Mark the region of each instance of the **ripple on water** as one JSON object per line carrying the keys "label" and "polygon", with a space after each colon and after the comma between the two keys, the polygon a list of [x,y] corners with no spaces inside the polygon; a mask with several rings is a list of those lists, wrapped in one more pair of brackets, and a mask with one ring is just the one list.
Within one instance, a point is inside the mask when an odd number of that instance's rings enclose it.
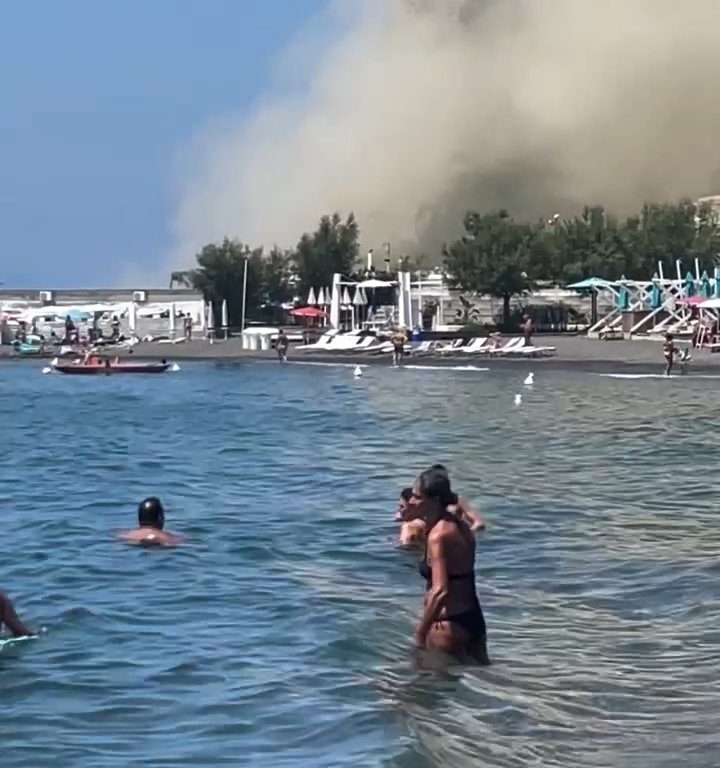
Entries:
{"label": "ripple on water", "polygon": [[[710,418],[719,397],[711,381],[656,382],[543,372],[513,405],[526,370],[474,372],[368,369],[357,383],[345,367],[187,364],[176,377],[87,380],[41,376],[37,365],[4,366],[0,400],[5,462],[0,496],[5,512],[4,583],[25,617],[49,630],[35,643],[6,646],[0,655],[6,706],[0,716],[4,764],[10,768],[225,765],[416,768],[451,766],[706,766],[718,763],[720,712],[717,683],[720,631],[717,591],[720,527],[710,486],[718,445]],[[466,669],[408,653],[422,593],[412,554],[393,549],[396,490],[432,460],[448,464],[459,489],[476,503],[490,523],[478,547],[478,572],[494,665],[486,670]],[[168,526],[191,537],[190,545],[175,552],[136,551],[115,543],[110,532],[131,524],[139,497],[160,494],[168,507]]]}

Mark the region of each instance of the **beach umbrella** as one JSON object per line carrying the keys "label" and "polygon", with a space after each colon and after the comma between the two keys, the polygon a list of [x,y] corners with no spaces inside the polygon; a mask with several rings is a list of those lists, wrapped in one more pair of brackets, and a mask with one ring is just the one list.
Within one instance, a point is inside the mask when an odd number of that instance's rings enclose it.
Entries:
{"label": "beach umbrella", "polygon": [[582,291],[585,290],[597,290],[607,288],[610,283],[606,280],[595,277],[590,277],[580,281],[566,286],[567,289],[578,290]]}
{"label": "beach umbrella", "polygon": [[359,290],[363,305],[368,305],[368,301],[366,293],[364,289],[365,288],[360,287]]}
{"label": "beach umbrella", "polygon": [[207,308],[207,327],[208,331],[211,336],[215,333],[215,323],[213,303],[210,301]]}
{"label": "beach umbrella", "polygon": [[321,306],[325,305],[325,301],[324,290],[321,286],[318,291],[317,298],[317,306]]}
{"label": "beach umbrella", "polygon": [[651,309],[654,310],[659,309],[662,305],[662,290],[659,279],[659,277],[656,272],[651,280],[653,280],[651,296]]}
{"label": "beach umbrella", "polygon": [[228,308],[227,301],[228,300],[224,299],[221,308],[221,320],[222,328],[224,332],[225,339],[229,338],[228,337]]}
{"label": "beach umbrella", "polygon": [[346,307],[351,306],[351,302],[350,297],[347,286],[346,286],[343,291],[341,302],[342,305]]}
{"label": "beach umbrella", "polygon": [[313,318],[322,318],[326,317],[326,312],[316,307],[309,306],[290,310],[288,314],[294,317]]}
{"label": "beach umbrella", "polygon": [[176,310],[175,303],[171,303],[169,309],[169,335],[171,339],[175,339],[176,323]]}
{"label": "beach umbrella", "polygon": [[712,290],[709,276],[707,271],[703,271],[700,281],[700,293],[703,297],[708,298],[712,295]]}
{"label": "beach umbrella", "polygon": [[131,302],[129,306],[129,316],[128,321],[130,330],[134,333],[137,327],[137,306],[135,302]]}
{"label": "beach umbrella", "polygon": [[330,304],[331,306],[332,298],[332,292],[330,288],[326,286],[325,291],[325,304],[329,306]]}
{"label": "beach umbrella", "polygon": [[630,299],[629,292],[627,286],[625,282],[626,279],[623,274],[620,281],[620,289],[618,294],[617,303],[618,309],[621,311],[628,311],[630,304]]}
{"label": "beach umbrella", "polygon": [[308,295],[307,304],[310,306],[315,306],[317,303],[314,289],[315,288],[311,287]]}
{"label": "beach umbrella", "polygon": [[691,297],[695,295],[696,286],[695,285],[695,280],[692,274],[692,272],[688,271],[685,278],[684,282],[685,294],[687,297]]}
{"label": "beach umbrella", "polygon": [[353,326],[360,325],[360,307],[365,306],[365,302],[362,293],[362,289],[356,288],[352,301],[353,309]]}

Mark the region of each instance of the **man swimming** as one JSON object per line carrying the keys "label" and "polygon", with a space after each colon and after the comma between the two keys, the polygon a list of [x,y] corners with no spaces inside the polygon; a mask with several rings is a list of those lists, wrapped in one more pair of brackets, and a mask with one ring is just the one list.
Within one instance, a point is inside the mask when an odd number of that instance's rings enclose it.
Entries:
{"label": "man swimming", "polygon": [[395,518],[395,520],[402,522],[401,526],[398,543],[400,547],[409,548],[424,544],[425,540],[426,525],[417,507],[410,504],[412,496],[412,487],[407,487],[401,491],[401,493]]}
{"label": "man swimming", "polygon": [[138,505],[138,528],[118,534],[119,538],[130,544],[148,547],[156,546],[161,547],[173,547],[182,542],[183,538],[163,530],[165,519],[164,509],[160,500],[156,497],[148,497]]}
{"label": "man swimming", "polygon": [[4,625],[11,634],[15,637],[33,636],[35,633],[24,625],[19,618],[9,597],[4,593],[0,593],[0,629]]}

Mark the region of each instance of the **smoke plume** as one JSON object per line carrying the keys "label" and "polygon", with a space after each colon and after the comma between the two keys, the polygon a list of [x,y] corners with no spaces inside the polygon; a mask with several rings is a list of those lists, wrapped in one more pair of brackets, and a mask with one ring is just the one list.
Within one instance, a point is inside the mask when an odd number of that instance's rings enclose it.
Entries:
{"label": "smoke plume", "polygon": [[[230,234],[251,243],[293,246],[302,232],[313,229],[322,213],[355,211],[360,223],[364,248],[391,242],[394,254],[426,252],[436,258],[441,242],[458,235],[464,211],[505,206],[517,217],[539,217],[557,210],[570,214],[585,203],[602,204],[619,214],[634,210],[645,200],[668,200],[720,191],[720,104],[714,78],[720,67],[720,5],[714,0],[473,0],[347,0],[327,12],[345,14],[343,35],[322,55],[302,92],[268,94],[244,120],[226,123],[202,134],[188,151],[175,227],[177,242],[175,266],[189,263],[201,245]],[[278,67],[290,70],[316,56],[312,35],[296,43]]]}

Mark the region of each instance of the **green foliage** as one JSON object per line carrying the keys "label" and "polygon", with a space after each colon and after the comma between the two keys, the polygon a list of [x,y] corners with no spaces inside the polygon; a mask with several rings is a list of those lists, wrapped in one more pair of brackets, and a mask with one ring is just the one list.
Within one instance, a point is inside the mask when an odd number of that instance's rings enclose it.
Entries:
{"label": "green foliage", "polygon": [[455,284],[463,289],[503,298],[503,317],[506,325],[510,318],[510,298],[531,288],[532,283],[529,277],[529,271],[535,257],[541,250],[538,229],[531,225],[514,222],[506,211],[502,210],[497,212],[483,215],[473,212],[467,214],[463,222],[466,234],[447,248],[445,256],[446,266]]}
{"label": "green foliage", "polygon": [[298,243],[294,259],[299,288],[302,294],[306,294],[311,287],[330,286],[334,272],[349,275],[353,272],[359,253],[359,227],[352,212],[344,222],[337,212],[331,216],[322,216],[318,229],[312,234],[304,234]]}
{"label": "green foliage", "polygon": [[[591,276],[616,280],[621,274],[630,279],[650,279],[660,261],[667,276],[675,276],[675,259],[681,259],[684,271],[693,267],[696,256],[706,268],[715,261],[720,250],[719,221],[710,207],[682,200],[676,204],[646,203],[638,214],[619,221],[600,207],[585,207],[580,214],[556,220],[526,223],[514,221],[506,210],[482,214],[471,210],[463,219],[463,234],[443,249],[449,280],[466,293],[490,295],[503,299],[502,321],[506,328],[511,319],[511,299],[531,290],[537,281],[551,281],[562,285]],[[220,243],[206,245],[198,255],[196,269],[171,273],[171,284],[196,288],[209,300],[218,304],[227,299],[231,324],[238,326],[242,312],[243,273],[247,259],[247,317],[259,316],[268,305],[277,305],[297,295],[305,297],[310,287],[330,286],[334,272],[352,276],[357,265],[359,252],[359,226],[353,214],[344,219],[337,213],[321,218],[316,232],[303,234],[295,251],[252,249],[238,240],[225,239]],[[479,312],[470,300],[462,296],[456,322],[470,326],[479,319]],[[403,257],[399,262],[403,270],[416,270],[424,257]]]}

